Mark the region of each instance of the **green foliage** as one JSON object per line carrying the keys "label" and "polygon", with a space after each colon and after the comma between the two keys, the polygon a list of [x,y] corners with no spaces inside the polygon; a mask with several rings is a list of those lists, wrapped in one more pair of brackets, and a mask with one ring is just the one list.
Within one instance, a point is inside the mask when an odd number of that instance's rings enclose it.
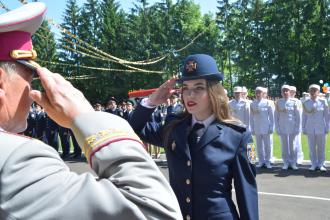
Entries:
{"label": "green foliage", "polygon": [[[72,76],[76,75],[77,70],[79,63],[79,55],[73,51],[77,49],[78,40],[69,36],[68,34],[62,33],[62,37],[59,43],[59,60],[68,64],[71,64],[72,66],[61,67],[61,73],[65,76]],[[66,7],[67,7],[64,14],[63,21],[61,25],[64,29],[68,31],[75,36],[78,36],[79,19],[80,19],[79,15],[80,11],[76,0],[68,0]],[[72,50],[68,50],[67,48],[72,48]]]}
{"label": "green foliage", "polygon": [[[43,21],[43,22],[40,29],[33,35],[32,39],[34,47],[34,50],[38,51],[37,52],[37,60],[36,60],[41,66],[45,66],[51,70],[56,71],[56,66],[49,63],[47,62],[53,62],[58,60],[58,56],[56,50],[56,44],[55,40],[54,35],[50,30],[50,29],[49,25],[47,21]],[[37,89],[41,88],[40,82],[38,80],[34,80],[33,83],[33,87]]]}
{"label": "green foliage", "polygon": [[[136,0],[134,5],[129,12],[124,12],[116,0],[88,0],[80,8],[75,0],[68,0],[64,14],[62,26],[80,39],[101,50],[116,57],[131,61],[137,61],[146,60],[167,55],[162,61],[147,66],[139,65],[133,66],[142,69],[163,71],[163,74],[137,72],[133,73],[113,70],[105,71],[86,69],[81,66],[99,67],[110,69],[130,69],[127,65],[121,64],[116,61],[97,59],[75,52],[77,50],[91,54],[77,45],[78,40],[66,34],[62,33],[57,50],[58,55],[54,52],[55,42],[46,41],[47,38],[54,39],[50,32],[42,29],[45,39],[36,36],[35,44],[42,59],[48,61],[58,60],[71,65],[51,67],[65,76],[72,76],[87,75],[95,78],[84,80],[72,80],[73,84],[83,91],[89,100],[106,102],[109,96],[116,96],[120,98],[126,98],[129,90],[155,88],[172,75],[178,73],[180,69],[180,63],[185,56],[194,53],[208,53],[217,59],[220,71],[225,72],[225,79],[224,84],[231,94],[232,88],[236,85],[243,85],[253,91],[256,86],[264,86],[269,88],[271,95],[279,95],[279,88],[283,83],[295,85],[300,92],[307,89],[309,84],[316,83],[321,79],[325,82],[330,82],[330,27],[329,4],[327,0],[292,1],[280,0],[263,1],[259,0],[218,0],[218,11],[216,15],[210,14],[202,15],[199,6],[192,0],[162,0],[152,5],[146,0]],[[200,37],[187,48],[179,49],[190,43],[194,37],[201,33]],[[86,48],[81,42],[79,45]]]}
{"label": "green foliage", "polygon": [[223,58],[222,65],[227,77],[227,84],[244,85],[251,88],[258,86],[264,86],[269,88],[272,95],[279,95],[279,89],[282,84],[286,84],[295,85],[299,91],[305,91],[310,83],[317,83],[321,78],[325,83],[330,80],[329,70],[330,28],[329,5],[328,1],[324,0],[298,1],[299,0],[289,1],[284,0],[268,1],[255,0],[253,1],[232,1],[224,0],[218,2],[217,24],[222,31],[220,41],[221,54]]}
{"label": "green foliage", "polygon": [[[154,73],[126,73],[113,70],[111,71],[98,71],[79,68],[80,65],[100,67],[114,69],[129,69],[126,65],[120,64],[117,62],[92,59],[83,55],[76,55],[75,60],[76,69],[72,69],[71,75],[77,72],[77,75],[91,75],[97,77],[91,80],[74,80],[72,83],[84,92],[88,99],[106,102],[109,96],[116,96],[120,98],[126,98],[129,90],[154,88],[160,85],[165,79],[178,72],[179,64],[182,59],[187,55],[194,52],[216,54],[215,47],[219,31],[213,18],[209,15],[202,17],[200,11],[199,6],[190,1],[178,1],[176,5],[169,0],[150,6],[147,1],[141,0],[137,1],[129,14],[119,9],[119,5],[113,0],[104,0],[97,5],[97,1],[91,0],[84,4],[81,9],[75,7],[75,1],[71,0],[67,5],[67,9],[64,16],[64,27],[70,31],[77,31],[77,36],[87,42],[116,57],[133,61],[146,60],[157,57],[168,55],[164,60],[149,66],[134,66],[139,68],[151,70],[163,71],[167,74],[162,75]],[[181,52],[175,50],[183,47],[189,43],[197,34],[202,32],[206,32],[197,42],[187,49]],[[61,57],[64,61],[68,60],[66,52]],[[66,42],[67,35],[63,35],[62,44]],[[73,26],[73,22],[78,18],[75,26]],[[206,40],[202,40],[204,36]]]}
{"label": "green foliage", "polygon": [[58,58],[56,51],[56,44],[55,40],[54,35],[50,30],[50,29],[49,25],[47,21],[43,21],[41,27],[32,37],[34,48],[37,52],[38,56],[37,57],[37,61],[43,66],[47,65],[48,66],[50,65],[49,64],[42,61],[56,61]]}

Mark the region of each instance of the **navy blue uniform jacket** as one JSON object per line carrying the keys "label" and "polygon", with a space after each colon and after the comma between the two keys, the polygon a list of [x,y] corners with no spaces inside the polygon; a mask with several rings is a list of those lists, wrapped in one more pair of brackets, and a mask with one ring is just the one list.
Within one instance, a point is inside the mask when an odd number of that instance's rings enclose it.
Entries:
{"label": "navy blue uniform jacket", "polygon": [[[162,146],[165,148],[169,171],[169,177],[170,183],[178,199],[184,219],[202,220],[206,219],[219,220],[241,219],[246,220],[258,220],[258,201],[257,186],[255,177],[256,173],[254,165],[250,163],[247,157],[247,143],[253,143],[251,134],[243,128],[238,126],[226,124],[215,121],[209,126],[201,138],[193,152],[189,152],[189,147],[187,142],[187,138],[191,125],[191,116],[179,124],[171,131],[169,145],[164,147],[164,136],[163,132],[164,126],[160,123],[147,121],[154,110],[138,105],[134,112],[130,122],[136,133],[145,141],[158,146]],[[239,215],[231,198],[232,180],[234,180],[234,184],[239,213]],[[193,154],[194,161],[191,161],[191,154]]]}

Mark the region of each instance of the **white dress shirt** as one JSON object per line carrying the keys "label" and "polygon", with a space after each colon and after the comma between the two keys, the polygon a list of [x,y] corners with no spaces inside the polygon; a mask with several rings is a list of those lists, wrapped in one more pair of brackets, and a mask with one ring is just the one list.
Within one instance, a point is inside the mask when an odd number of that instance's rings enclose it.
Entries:
{"label": "white dress shirt", "polygon": [[[202,137],[202,136],[210,124],[215,120],[215,116],[213,114],[211,115],[206,119],[202,121],[198,121],[195,117],[196,116],[192,115],[192,121],[191,128],[196,124],[194,123],[199,123],[204,125],[204,128],[202,128],[196,131],[199,138]],[[199,142],[199,139],[198,140]]]}

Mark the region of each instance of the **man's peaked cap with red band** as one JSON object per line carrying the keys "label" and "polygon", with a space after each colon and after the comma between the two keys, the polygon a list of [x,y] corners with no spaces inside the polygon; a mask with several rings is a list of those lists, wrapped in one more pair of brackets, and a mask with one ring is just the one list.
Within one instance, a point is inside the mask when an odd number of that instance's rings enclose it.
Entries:
{"label": "man's peaked cap with red band", "polygon": [[223,80],[223,74],[218,70],[216,62],[214,58],[208,55],[204,54],[194,54],[189,56],[183,61],[183,65],[181,71],[182,75],[178,80],[178,82],[182,83],[184,81],[188,80],[201,79],[212,80],[216,80],[220,81]]}
{"label": "man's peaked cap with red band", "polygon": [[19,8],[0,15],[0,61],[32,60],[36,59],[36,53],[33,49],[32,41],[31,36],[40,26],[43,20],[44,15],[46,11],[46,7],[44,3],[36,2],[26,4]]}

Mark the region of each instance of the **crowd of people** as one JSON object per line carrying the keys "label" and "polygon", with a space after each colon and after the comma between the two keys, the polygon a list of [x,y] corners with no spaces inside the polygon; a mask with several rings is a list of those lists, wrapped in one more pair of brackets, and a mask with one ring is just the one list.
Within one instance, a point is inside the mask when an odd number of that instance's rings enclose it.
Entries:
{"label": "crowd of people", "polygon": [[[59,146],[63,147],[61,156],[63,159],[70,158],[78,159],[83,156],[80,148],[71,130],[63,127],[59,125],[49,117],[42,107],[36,103],[33,103],[30,109],[28,117],[28,124],[27,128],[24,132],[24,135],[38,139],[53,147],[56,151],[60,152]],[[105,105],[100,102],[95,102],[93,106],[95,111],[101,111],[113,114],[121,117],[128,121],[129,121],[134,111],[134,106],[140,101],[140,97],[133,100],[123,100],[120,102],[114,97],[110,97]],[[183,110],[183,106],[180,102],[180,94],[174,92],[168,99],[166,104],[161,105],[154,111],[150,120],[163,123],[167,115],[181,113]],[[160,148],[157,147],[148,143],[143,143],[146,149],[152,157],[159,158],[160,154]],[[73,146],[73,152],[70,154],[70,149],[71,141]]]}
{"label": "crowd of people", "polygon": [[[312,163],[310,170],[316,170],[327,171],[324,165],[325,157],[325,136],[329,129],[329,105],[330,99],[329,92],[325,94],[320,92],[320,87],[314,84],[309,87],[309,92],[303,92],[300,99],[296,99],[296,87],[287,85],[283,85],[281,89],[282,98],[269,96],[267,88],[259,87],[255,88],[255,98],[249,98],[246,87],[236,86],[233,91],[233,97],[229,98],[229,106],[231,114],[245,124],[255,137],[257,147],[258,161],[258,168],[266,168],[271,169],[273,161],[273,138],[272,136],[275,130],[280,138],[283,163],[283,169],[290,169],[297,170],[304,158],[301,141],[301,133],[308,135],[309,153],[309,157]],[[74,151],[71,156],[75,158],[81,158],[81,150],[74,136],[70,130],[62,127],[57,124],[51,119],[47,115],[39,104],[35,104],[31,107],[28,119],[28,127],[24,134],[39,139],[52,146],[58,151],[60,141],[62,148],[62,158],[66,158],[70,156],[70,137],[74,147]],[[128,121],[131,119],[135,107],[143,97],[119,101],[114,97],[110,97],[105,106],[99,102],[95,102],[94,106],[95,111],[103,111],[117,115]],[[150,120],[159,123],[164,123],[167,115],[183,113],[184,108],[180,93],[174,92],[167,100],[165,104],[157,106],[151,116]],[[146,149],[152,157],[159,158],[160,154],[160,148],[145,142],[144,144]]]}
{"label": "crowd of people", "polygon": [[320,93],[320,86],[315,84],[309,85],[309,91],[301,93],[304,94],[300,99],[296,98],[296,87],[287,85],[282,85],[281,90],[282,98],[276,98],[274,102],[272,99],[267,99],[268,93],[267,88],[261,87],[255,89],[256,98],[252,101],[246,98],[246,88],[238,86],[234,88],[234,97],[229,103],[230,109],[234,117],[240,119],[249,129],[255,136],[259,161],[257,167],[261,168],[264,167],[270,169],[272,168],[273,152],[273,134],[275,130],[280,138],[283,163],[283,169],[286,170],[290,168],[297,171],[299,163],[301,164],[304,157],[302,149],[301,134],[302,133],[308,136],[309,156],[311,163],[310,171],[318,170],[326,172],[325,161],[325,149],[326,135],[329,131],[330,121],[329,105],[330,101],[329,92],[325,94]]}
{"label": "crowd of people", "polygon": [[[76,139],[71,130],[67,128],[61,126],[51,119],[40,105],[35,102],[30,108],[29,114],[27,120],[28,123],[27,128],[24,132],[24,135],[34,138],[38,139],[51,146],[59,153],[59,146],[61,146],[62,150],[61,156],[63,159],[71,157],[77,159],[78,159],[82,156],[82,152]],[[74,150],[72,155],[70,151],[71,146],[71,139],[73,146]]]}

